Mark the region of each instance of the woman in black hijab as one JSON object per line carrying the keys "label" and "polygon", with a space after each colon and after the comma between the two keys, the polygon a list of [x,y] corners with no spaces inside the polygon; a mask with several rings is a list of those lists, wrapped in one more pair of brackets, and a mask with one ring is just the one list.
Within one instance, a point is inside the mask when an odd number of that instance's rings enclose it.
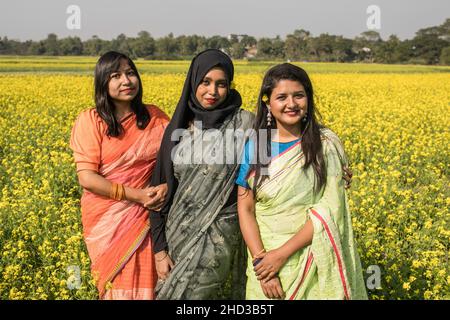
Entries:
{"label": "woman in black hijab", "polygon": [[239,92],[232,88],[234,69],[231,59],[223,52],[210,48],[200,53],[192,60],[178,105],[164,135],[152,181],[153,186],[167,183],[168,189],[165,203],[161,211],[151,213],[151,231],[157,269],[160,280],[157,289],[157,299],[207,299],[224,298],[243,299],[245,295],[245,275],[246,253],[239,227],[237,212],[237,203],[235,179],[245,139],[245,131],[252,128],[254,118],[253,114],[240,108],[242,101]]}

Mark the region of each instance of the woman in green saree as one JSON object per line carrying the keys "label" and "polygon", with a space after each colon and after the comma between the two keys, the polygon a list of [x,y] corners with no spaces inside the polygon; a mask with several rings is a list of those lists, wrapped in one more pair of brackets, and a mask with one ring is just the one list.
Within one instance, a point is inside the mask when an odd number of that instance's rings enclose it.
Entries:
{"label": "woman in green saree", "polygon": [[[255,129],[266,133],[266,138],[257,137],[246,144],[244,156],[237,179],[238,189],[238,211],[241,230],[249,252],[247,274],[246,299],[278,298],[282,299],[367,299],[360,260],[356,249],[344,183],[342,178],[347,161],[342,144],[336,134],[319,124],[316,118],[311,81],[304,70],[291,64],[285,63],[272,68],[265,75],[260,93]],[[263,157],[261,151],[267,152],[267,162]]]}

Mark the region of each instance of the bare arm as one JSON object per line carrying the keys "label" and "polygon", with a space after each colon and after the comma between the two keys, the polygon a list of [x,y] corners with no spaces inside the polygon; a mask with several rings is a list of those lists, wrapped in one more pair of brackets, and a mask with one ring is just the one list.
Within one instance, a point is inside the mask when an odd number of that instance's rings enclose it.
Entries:
{"label": "bare arm", "polygon": [[261,252],[264,248],[260,235],[259,227],[256,220],[255,213],[255,204],[252,190],[248,189],[238,186],[238,199],[237,204],[238,210],[239,222],[242,234],[245,242],[251,253],[253,258]]}
{"label": "bare arm", "polygon": [[[80,185],[87,190],[98,195],[109,197],[112,183],[93,170],[83,170],[78,172],[78,177]],[[132,188],[125,186],[125,198],[126,200],[138,203],[144,206],[146,204],[150,203],[154,205],[153,207],[146,206],[153,209],[154,207],[158,208],[161,203],[164,199],[165,193],[163,196],[160,186],[156,187],[151,187],[143,189]],[[154,196],[159,196],[161,200],[155,202]]]}
{"label": "bare arm", "polygon": [[[238,189],[238,211],[240,227],[245,241],[251,253],[253,258],[265,257],[265,252],[264,247],[260,236],[260,232],[255,215],[255,203],[253,193],[253,191],[239,186]],[[274,278],[269,281],[261,281],[261,287],[266,297],[271,298],[283,299],[285,297],[285,293],[278,278]],[[260,263],[265,260],[263,259]]]}

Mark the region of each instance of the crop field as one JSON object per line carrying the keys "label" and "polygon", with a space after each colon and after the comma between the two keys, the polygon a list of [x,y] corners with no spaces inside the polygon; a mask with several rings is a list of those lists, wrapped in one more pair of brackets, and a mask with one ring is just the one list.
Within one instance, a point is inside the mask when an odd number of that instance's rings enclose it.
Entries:
{"label": "crop field", "polygon": [[[450,237],[449,143],[450,105],[450,67],[441,67],[357,64],[299,63],[311,75],[316,95],[316,102],[324,124],[336,132],[344,142],[354,176],[349,196],[355,234],[371,299],[450,299],[449,241]],[[93,106],[93,70],[96,58],[20,58],[0,56],[0,299],[97,299],[97,292],[90,273],[90,261],[83,241],[79,201],[81,193],[69,144],[71,129],[78,114],[83,110]],[[141,74],[144,91],[144,102],[157,105],[171,116],[179,98],[189,61],[151,61],[137,60],[137,66]],[[236,61],[235,83],[243,98],[243,107],[253,112],[264,72],[277,62],[256,62]]]}

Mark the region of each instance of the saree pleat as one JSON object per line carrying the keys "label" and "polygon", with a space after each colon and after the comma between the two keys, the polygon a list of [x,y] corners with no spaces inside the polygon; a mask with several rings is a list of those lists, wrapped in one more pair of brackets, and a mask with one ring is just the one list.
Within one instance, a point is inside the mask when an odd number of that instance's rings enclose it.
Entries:
{"label": "saree pleat", "polygon": [[[253,115],[246,111],[239,110],[227,119],[219,130],[221,134],[208,141],[197,141],[195,135],[187,136],[176,146],[174,165],[175,175],[178,181],[178,187],[168,217],[166,225],[166,232],[170,255],[174,261],[175,265],[167,279],[159,282],[157,289],[157,299],[192,299],[243,298],[245,282],[245,275],[237,270],[245,269],[245,249],[239,227],[236,201],[229,206],[224,207],[233,189],[238,166],[236,160],[231,164],[208,164],[204,163],[194,164],[182,164],[181,158],[195,157],[191,142],[203,143],[203,153],[209,155],[221,146],[225,145],[236,150],[238,160],[243,148],[245,139],[237,139],[232,145],[224,144],[225,130],[250,129],[253,123]],[[224,288],[226,283],[230,288]]]}
{"label": "saree pleat", "polygon": [[[320,192],[314,192],[314,175],[312,167],[304,170],[304,159],[300,142],[272,159],[269,168],[269,177],[258,187],[255,212],[262,240],[266,250],[276,249],[285,243],[301,229],[310,218],[314,227],[312,243],[293,254],[279,271],[279,277],[287,299],[367,299],[361,264],[354,240],[350,214],[342,174],[342,166],[348,163],[341,143],[337,136],[329,129],[321,129],[324,157],[327,169],[327,182]],[[266,299],[259,282],[254,273],[251,257],[249,255],[247,271],[247,299]],[[248,182],[251,187],[254,182],[254,174],[250,174]]]}

